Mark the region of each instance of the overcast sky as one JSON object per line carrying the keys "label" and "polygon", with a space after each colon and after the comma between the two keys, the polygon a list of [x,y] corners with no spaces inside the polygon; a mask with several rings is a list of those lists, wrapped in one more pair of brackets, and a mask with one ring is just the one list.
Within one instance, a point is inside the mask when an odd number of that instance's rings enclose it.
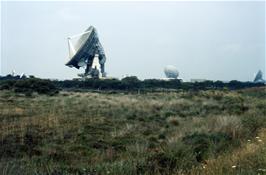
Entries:
{"label": "overcast sky", "polygon": [[64,66],[68,59],[68,52],[67,37],[84,31],[91,25],[96,27],[107,57],[106,70],[109,76],[121,78],[124,74],[135,75],[142,79],[147,78],[164,78],[163,68],[167,65],[173,65],[177,67],[180,73],[180,78],[187,80],[194,78],[199,78],[215,80],[235,80],[248,81],[253,80],[254,75],[260,68],[265,74],[265,2],[1,2],[1,75],[9,74],[13,69],[18,73],[24,72],[29,75],[45,78],[69,79],[77,77],[77,73],[85,71]]}

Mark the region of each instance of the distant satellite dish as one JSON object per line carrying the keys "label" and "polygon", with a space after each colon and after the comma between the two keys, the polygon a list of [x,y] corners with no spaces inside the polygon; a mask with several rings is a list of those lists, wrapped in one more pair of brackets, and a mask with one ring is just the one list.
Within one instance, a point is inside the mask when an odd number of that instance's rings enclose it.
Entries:
{"label": "distant satellite dish", "polygon": [[265,83],[265,80],[263,78],[263,74],[261,70],[259,70],[254,79],[254,82],[257,83]]}
{"label": "distant satellite dish", "polygon": [[176,67],[171,65],[169,65],[164,68],[164,72],[167,78],[171,78],[176,79],[179,75],[179,73]]}
{"label": "distant satellite dish", "polygon": [[23,72],[20,76],[20,78],[23,78],[24,74]]}
{"label": "distant satellite dish", "polygon": [[[102,46],[99,40],[96,30],[93,26],[90,26],[85,32],[69,37],[68,38],[69,58],[71,59],[65,64],[70,67],[74,67],[78,69],[81,67],[86,67],[84,76],[93,74],[92,73],[92,66],[93,60],[96,54],[98,55],[101,71],[102,75],[105,75],[104,65],[106,60],[106,57]],[[71,40],[74,38],[76,38],[79,37],[76,43],[74,45]]]}
{"label": "distant satellite dish", "polygon": [[255,81],[261,80],[263,75],[262,76],[262,72],[263,71],[259,70],[256,75],[254,79],[254,82],[257,82]]}
{"label": "distant satellite dish", "polygon": [[13,70],[12,71],[11,75],[14,76],[15,76],[16,72],[17,71]]}

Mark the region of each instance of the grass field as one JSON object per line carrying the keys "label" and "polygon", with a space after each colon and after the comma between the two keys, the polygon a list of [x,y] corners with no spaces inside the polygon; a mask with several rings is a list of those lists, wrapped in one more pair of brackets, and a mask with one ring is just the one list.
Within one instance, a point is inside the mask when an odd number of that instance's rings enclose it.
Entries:
{"label": "grass field", "polygon": [[235,91],[218,91],[214,90],[202,91],[191,91],[131,93],[115,92],[67,92],[61,91],[58,95],[50,96],[34,94],[28,97],[11,91],[0,91],[0,174],[116,174],[120,175],[131,174],[211,174],[215,175],[230,174],[266,174],[266,88],[262,87]]}

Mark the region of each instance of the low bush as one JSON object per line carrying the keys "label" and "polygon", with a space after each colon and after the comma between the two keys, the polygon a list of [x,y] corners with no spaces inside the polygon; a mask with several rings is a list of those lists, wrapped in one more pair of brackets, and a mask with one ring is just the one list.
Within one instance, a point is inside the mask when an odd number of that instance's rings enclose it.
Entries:
{"label": "low bush", "polygon": [[36,92],[40,94],[43,94],[52,95],[56,94],[60,91],[59,90],[52,81],[48,80],[33,78],[29,78],[31,79],[12,80],[2,81],[0,85],[0,89],[3,89],[12,90],[17,93],[23,93],[27,96],[31,96],[32,94],[32,93]]}
{"label": "low bush", "polygon": [[182,139],[185,144],[188,145],[192,145],[193,151],[195,153],[197,161],[200,162],[202,162],[211,156],[217,155],[216,154],[226,150],[230,147],[228,146],[232,146],[232,138],[228,135],[224,133],[213,133],[209,134],[201,133],[194,133],[194,134],[186,136]]}
{"label": "low bush", "polygon": [[188,171],[190,169],[195,165],[197,164],[196,158],[191,147],[180,143],[174,143],[171,148],[163,151],[157,152],[147,157],[145,161],[145,165],[139,166],[138,167],[138,172],[142,172],[140,174],[148,173],[149,174],[172,174],[178,170],[182,170],[184,172]]}
{"label": "low bush", "polygon": [[0,158],[3,157],[1,158],[8,157],[6,158],[15,157],[20,157],[24,155],[30,156],[30,157],[34,155],[39,155],[40,153],[40,151],[35,147],[41,143],[42,138],[40,135],[38,128],[32,127],[34,128],[28,128],[25,133],[24,132],[20,138],[18,135],[11,134],[6,136],[2,139],[2,143],[0,145]]}
{"label": "low bush", "polygon": [[249,115],[243,116],[242,120],[242,124],[245,129],[247,136],[252,136],[256,135],[256,134],[260,129],[264,127],[265,129],[266,125],[266,117],[261,115],[258,115],[253,114]]}

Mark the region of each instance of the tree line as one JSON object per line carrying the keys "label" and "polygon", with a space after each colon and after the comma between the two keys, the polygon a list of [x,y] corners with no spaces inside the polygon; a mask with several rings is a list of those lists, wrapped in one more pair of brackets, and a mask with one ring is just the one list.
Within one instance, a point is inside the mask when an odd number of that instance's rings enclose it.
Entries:
{"label": "tree line", "polygon": [[118,90],[125,91],[148,90],[173,89],[175,90],[179,89],[186,90],[197,90],[220,89],[226,89],[233,90],[254,87],[266,86],[262,83],[242,82],[234,80],[227,83],[220,81],[189,82],[183,82],[178,79],[163,80],[157,79],[150,79],[140,80],[135,76],[130,77],[126,77],[121,80],[115,79],[87,79],[82,81],[78,79],[68,80],[55,80],[41,79],[33,77],[27,78],[22,79],[0,80],[0,90],[8,89],[9,90],[13,90],[16,92],[20,92],[27,93],[36,92],[40,94],[54,94],[61,90],[79,90],[77,89],[86,90]]}

